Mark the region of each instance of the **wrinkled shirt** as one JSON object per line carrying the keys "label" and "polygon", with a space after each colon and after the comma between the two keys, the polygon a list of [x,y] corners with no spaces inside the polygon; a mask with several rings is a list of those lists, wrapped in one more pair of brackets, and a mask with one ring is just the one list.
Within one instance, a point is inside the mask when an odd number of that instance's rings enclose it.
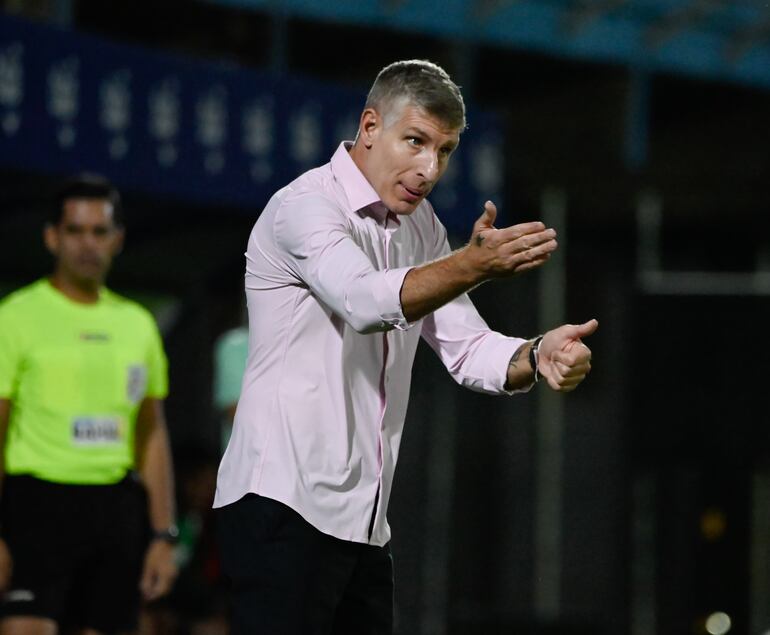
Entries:
{"label": "wrinkled shirt", "polygon": [[348,153],[348,145],[342,143],[327,165],[308,171],[273,196],[258,219],[248,240],[245,283],[249,317],[249,353],[231,438],[220,465],[214,507],[222,507],[252,492],[287,504],[320,531],[340,539],[382,546],[391,538],[386,515],[408,401],[413,360],[420,335],[432,347],[455,380],[471,390],[494,394],[504,393],[509,359],[525,341],[491,331],[465,293],[414,324],[405,319],[399,299],[403,280],[409,269],[451,253],[446,232],[427,200],[422,202],[410,216],[389,212]]}

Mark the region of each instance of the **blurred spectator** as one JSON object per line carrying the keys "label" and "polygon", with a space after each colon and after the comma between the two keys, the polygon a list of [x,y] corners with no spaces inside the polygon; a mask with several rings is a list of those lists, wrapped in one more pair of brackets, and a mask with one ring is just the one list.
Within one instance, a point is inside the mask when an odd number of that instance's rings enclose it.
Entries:
{"label": "blurred spectator", "polygon": [[162,401],[167,393],[167,362],[155,320],[145,309],[103,287],[113,257],[120,252],[124,237],[119,194],[109,182],[97,176],[81,176],[69,182],[59,193],[43,238],[55,261],[53,274],[11,294],[0,303],[0,421],[4,466],[0,552],[0,587],[7,590],[2,599],[0,633],[55,633],[68,626],[105,634],[135,630],[141,598],[152,601],[168,592],[176,575],[172,544],[176,539],[172,467]]}
{"label": "blurred spectator", "polygon": [[239,397],[248,354],[248,326],[242,325],[233,328],[223,333],[215,343],[214,360],[214,402],[221,418],[222,440],[222,452],[226,448],[230,435]]}

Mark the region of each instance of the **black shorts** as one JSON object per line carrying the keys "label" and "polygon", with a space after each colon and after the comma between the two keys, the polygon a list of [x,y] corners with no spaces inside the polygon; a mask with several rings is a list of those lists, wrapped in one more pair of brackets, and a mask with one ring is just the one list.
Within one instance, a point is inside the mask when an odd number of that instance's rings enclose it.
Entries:
{"label": "black shorts", "polygon": [[380,547],[340,540],[318,531],[292,509],[271,499],[250,494],[234,503],[216,510],[223,569],[231,583],[232,599],[231,635],[391,635],[393,626],[393,569],[389,546]]}
{"label": "black shorts", "polygon": [[92,628],[106,633],[136,629],[140,600],[139,585],[145,550],[150,536],[145,489],[132,474],[115,485],[67,485],[44,481],[28,476],[5,476],[1,503],[2,533],[14,560],[11,584],[0,605],[0,616],[27,616],[49,618],[64,626]]}

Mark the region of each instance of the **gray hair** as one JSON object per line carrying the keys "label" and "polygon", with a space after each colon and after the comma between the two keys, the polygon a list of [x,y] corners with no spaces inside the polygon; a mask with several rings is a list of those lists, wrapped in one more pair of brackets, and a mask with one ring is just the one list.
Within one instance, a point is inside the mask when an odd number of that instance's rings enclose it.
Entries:
{"label": "gray hair", "polygon": [[382,69],[377,76],[369,92],[366,103],[366,108],[373,108],[385,117],[390,109],[403,101],[421,108],[431,115],[436,117],[449,127],[464,130],[466,126],[464,102],[459,88],[441,67],[429,61],[413,59],[394,62]]}

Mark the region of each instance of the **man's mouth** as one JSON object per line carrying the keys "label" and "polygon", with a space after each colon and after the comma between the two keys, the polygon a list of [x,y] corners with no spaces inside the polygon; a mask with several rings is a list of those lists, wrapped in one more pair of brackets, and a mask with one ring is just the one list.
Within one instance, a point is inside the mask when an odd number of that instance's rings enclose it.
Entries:
{"label": "man's mouth", "polygon": [[410,202],[415,202],[424,197],[424,192],[421,190],[408,187],[402,184],[402,187],[406,195],[407,200]]}
{"label": "man's mouth", "polygon": [[89,267],[102,267],[102,261],[99,257],[93,256],[80,256],[77,260],[80,266]]}

